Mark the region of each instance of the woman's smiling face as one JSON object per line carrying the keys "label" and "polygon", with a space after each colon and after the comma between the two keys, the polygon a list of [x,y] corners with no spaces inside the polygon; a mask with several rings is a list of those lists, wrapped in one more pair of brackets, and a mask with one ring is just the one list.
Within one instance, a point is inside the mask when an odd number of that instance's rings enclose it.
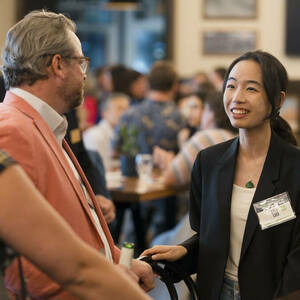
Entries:
{"label": "woman's smiling face", "polygon": [[225,87],[223,101],[225,110],[233,126],[237,128],[252,129],[268,125],[270,121],[268,118],[271,112],[271,105],[269,101],[263,84],[261,68],[259,64],[252,60],[242,60],[233,67],[228,77]]}

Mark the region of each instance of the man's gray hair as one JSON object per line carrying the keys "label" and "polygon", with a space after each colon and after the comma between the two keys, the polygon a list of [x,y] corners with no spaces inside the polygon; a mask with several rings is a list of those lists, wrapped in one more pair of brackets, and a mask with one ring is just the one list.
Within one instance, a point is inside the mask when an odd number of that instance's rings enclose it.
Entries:
{"label": "man's gray hair", "polygon": [[28,14],[8,31],[2,56],[2,70],[5,82],[6,88],[19,86],[22,84],[27,84],[32,85],[36,80],[48,78],[46,70],[46,67],[50,65],[52,55],[57,54],[64,56],[72,55],[74,50],[68,37],[68,30],[75,32],[76,27],[74,22],[62,14],[58,14],[42,10],[40,11],[33,11]]}

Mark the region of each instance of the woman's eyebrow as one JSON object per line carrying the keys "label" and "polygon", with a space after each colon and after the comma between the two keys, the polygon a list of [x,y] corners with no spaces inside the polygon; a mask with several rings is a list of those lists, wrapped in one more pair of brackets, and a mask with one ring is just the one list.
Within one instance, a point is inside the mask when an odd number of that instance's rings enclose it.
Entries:
{"label": "woman's eyebrow", "polygon": [[[253,80],[246,80],[246,83],[250,83],[255,84],[259,86],[262,86],[261,83],[257,82],[259,81]],[[237,81],[237,79],[233,77],[230,77],[226,80],[229,81],[230,80]]]}

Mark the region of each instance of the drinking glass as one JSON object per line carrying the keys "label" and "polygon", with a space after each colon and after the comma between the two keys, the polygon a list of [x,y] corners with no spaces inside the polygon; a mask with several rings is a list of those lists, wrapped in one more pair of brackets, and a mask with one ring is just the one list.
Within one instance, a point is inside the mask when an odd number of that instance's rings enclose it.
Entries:
{"label": "drinking glass", "polygon": [[144,181],[150,181],[151,179],[152,170],[153,166],[153,162],[152,155],[150,154],[137,154],[136,157],[136,166],[138,174],[140,179]]}

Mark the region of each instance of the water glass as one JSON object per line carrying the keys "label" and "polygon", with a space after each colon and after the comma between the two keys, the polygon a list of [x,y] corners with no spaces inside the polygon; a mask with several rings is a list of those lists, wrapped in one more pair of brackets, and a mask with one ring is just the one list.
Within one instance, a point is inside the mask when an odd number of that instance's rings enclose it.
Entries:
{"label": "water glass", "polygon": [[152,154],[139,154],[137,155],[136,156],[136,166],[138,174],[140,179],[146,181],[150,181],[152,172],[153,164]]}

